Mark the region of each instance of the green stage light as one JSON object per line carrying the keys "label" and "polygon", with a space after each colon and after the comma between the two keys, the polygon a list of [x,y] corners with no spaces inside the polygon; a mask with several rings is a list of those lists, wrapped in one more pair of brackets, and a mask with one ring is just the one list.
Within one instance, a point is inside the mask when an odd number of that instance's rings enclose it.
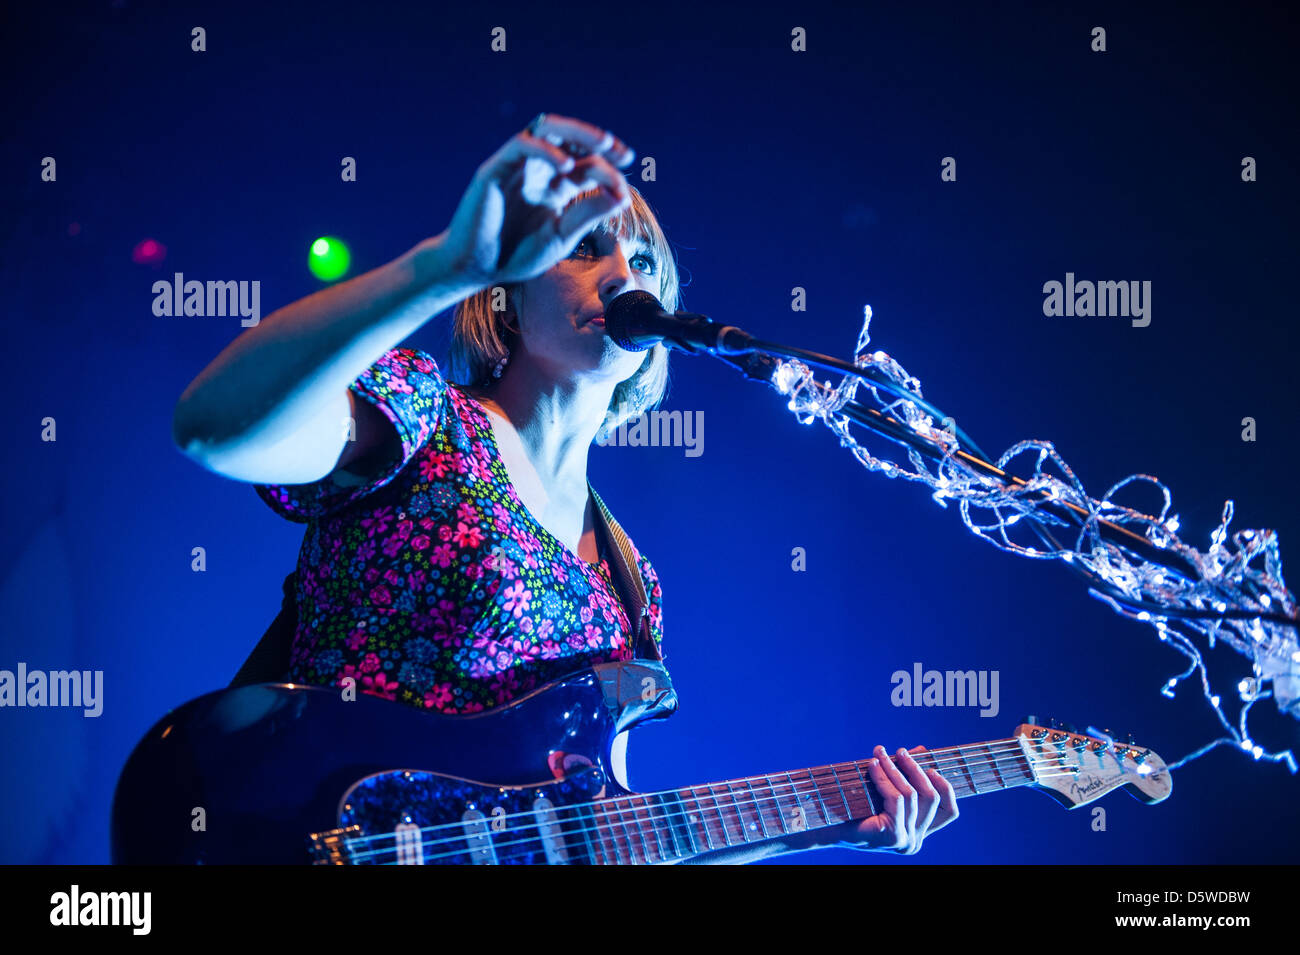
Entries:
{"label": "green stage light", "polygon": [[346,245],[336,237],[320,237],[311,244],[308,265],[313,274],[322,281],[333,281],[345,275],[350,265],[350,254]]}

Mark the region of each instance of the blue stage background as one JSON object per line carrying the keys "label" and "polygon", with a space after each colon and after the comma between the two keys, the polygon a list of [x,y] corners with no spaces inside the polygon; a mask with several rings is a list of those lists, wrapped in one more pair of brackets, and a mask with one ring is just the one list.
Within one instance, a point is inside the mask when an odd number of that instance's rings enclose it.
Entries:
{"label": "blue stage background", "polygon": [[[1155,474],[1172,487],[1183,538],[1204,551],[1226,498],[1236,502],[1234,528],[1276,528],[1285,558],[1300,562],[1294,444],[1297,426],[1295,49],[1282,7],[1047,10],[962,4],[849,10],[837,4],[597,7],[193,4],[71,4],[7,14],[8,133],[3,143],[5,347],[0,352],[5,388],[0,668],[103,669],[104,711],[0,709],[0,862],[107,863],[109,806],[116,777],[134,742],[168,708],[227,683],[276,612],[304,530],[273,515],[250,487],[201,470],[170,444],[171,410],[186,384],[241,330],[238,318],[155,318],[151,283],[163,277],[261,281],[263,316],[321,287],[305,268],[308,243],[326,233],[349,242],[356,276],[442,231],[477,165],[542,109],[606,125],[657,165],[657,182],[635,179],[679,252],[683,305],[773,339],[851,358],[865,303],[873,305],[872,341],[921,379],[925,394],[994,454],[1025,438],[1051,439],[1095,497],[1132,472]],[[676,717],[633,734],[628,759],[634,786],[651,790],[867,756],[874,745],[932,747],[1004,737],[1028,712],[1128,734],[1173,762],[1218,734],[1194,679],[1171,701],[1157,692],[1185,661],[1093,598],[1060,566],[1009,556],[974,537],[918,485],[866,473],[825,428],[800,426],[775,393],[706,358],[675,357],[666,409],[704,413],[704,448],[593,448],[592,481],[663,579],[667,659],[683,703]],[[1117,793],[1106,798],[1107,830],[1029,790],[961,801],[961,817],[909,859],[830,848],[769,863],[1294,863],[1300,838],[1296,775],[1223,747],[1175,773],[1173,797],[1152,808]],[[1070,272],[1082,279],[1152,281],[1152,322],[1043,316],[1043,285]],[[891,706],[891,673],[923,667],[999,671],[1001,712]],[[1253,723],[1265,746],[1297,746],[1297,724],[1260,702]],[[449,312],[409,340],[444,358]],[[1213,652],[1224,697],[1247,668],[1244,657]],[[167,247],[159,266],[132,263],[132,248],[151,237]],[[357,157],[358,182],[340,182],[341,157]],[[508,53],[489,51],[492,27],[507,28]],[[1259,181],[1241,182],[1242,156],[1257,158]],[[190,52],[193,26],[207,28],[207,53]],[[790,52],[794,26],[807,28],[808,53]],[[1090,51],[1092,27],[1107,28],[1107,52]],[[958,181],[940,181],[942,157],[956,157]],[[40,181],[44,156],[57,158],[58,182]],[[808,311],[790,311],[793,287],[807,289]],[[207,549],[207,572],[191,571],[192,547]],[[1125,500],[1158,510],[1156,494],[1140,490]],[[1258,420],[1258,440],[1241,440],[1245,416]],[[57,442],[40,440],[45,417],[57,420]],[[792,571],[793,548],[806,548],[807,571]]]}

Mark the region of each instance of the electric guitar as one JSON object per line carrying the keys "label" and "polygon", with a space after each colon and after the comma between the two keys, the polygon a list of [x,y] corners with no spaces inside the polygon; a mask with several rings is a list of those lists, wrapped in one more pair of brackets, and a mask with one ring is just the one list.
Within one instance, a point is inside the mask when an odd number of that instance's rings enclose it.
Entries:
{"label": "electric guitar", "polygon": [[[593,671],[588,669],[482,713],[454,716],[430,713],[366,695],[346,701],[338,690],[287,684],[261,684],[208,693],[168,713],[147,733],[128,759],[114,795],[111,831],[114,864],[673,864],[720,849],[867,818],[882,803],[861,760],[646,794],[627,792],[612,774],[610,754],[616,728]],[[915,757],[921,766],[937,768],[961,798],[1025,785],[1038,789],[1072,809],[1122,786],[1147,804],[1170,795],[1172,780],[1161,757],[1143,748],[1025,722],[1009,738],[928,751]]]}

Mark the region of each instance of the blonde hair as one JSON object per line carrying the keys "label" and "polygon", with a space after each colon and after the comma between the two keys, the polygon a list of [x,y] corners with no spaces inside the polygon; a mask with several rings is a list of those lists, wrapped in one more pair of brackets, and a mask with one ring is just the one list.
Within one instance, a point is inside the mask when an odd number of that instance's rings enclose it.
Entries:
{"label": "blonde hair", "polygon": [[[458,303],[453,318],[453,333],[449,353],[448,380],[467,386],[479,386],[491,382],[493,368],[510,354],[506,336],[515,334],[506,328],[504,314],[490,308],[494,286],[479,291]],[[596,226],[594,231],[644,241],[654,251],[660,283],[658,298],[666,311],[673,312],[680,307],[679,274],[672,250],[653,212],[636,187],[629,185],[632,201],[627,207]],[[649,349],[638,371],[615,387],[603,425],[594,440],[602,441],[621,424],[659,405],[668,388],[668,349],[660,343]],[[520,283],[506,283],[501,286],[507,296],[517,289]]]}

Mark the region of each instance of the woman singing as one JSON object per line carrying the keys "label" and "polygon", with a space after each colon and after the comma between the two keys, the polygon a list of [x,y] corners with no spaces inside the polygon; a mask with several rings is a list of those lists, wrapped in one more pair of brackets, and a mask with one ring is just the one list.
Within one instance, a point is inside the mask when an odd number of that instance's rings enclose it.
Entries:
{"label": "woman singing", "polygon": [[[297,620],[284,681],[347,687],[424,710],[464,715],[495,707],[589,664],[632,658],[640,633],[657,649],[662,637],[661,589],[653,565],[628,542],[586,477],[591,443],[659,403],[667,386],[668,352],[661,344],[645,352],[624,351],[605,334],[603,312],[624,291],[647,290],[674,312],[679,296],[676,264],[655,215],[622,173],[634,151],[611,133],[575,119],[544,113],[478,167],[446,230],[382,267],[283,307],[235,339],[186,389],[175,410],[174,439],[187,455],[219,475],[251,483],[276,513],[307,525],[296,574]],[[866,820],[707,854],[697,861],[736,862],[843,841],[864,848],[915,853],[925,835],[958,816],[950,784],[899,749],[895,764],[879,746],[871,772],[888,810]],[[397,344],[454,304],[454,330],[447,376],[427,353]],[[620,597],[619,573],[642,596],[635,621]],[[624,732],[614,746],[614,773],[626,787]]]}

